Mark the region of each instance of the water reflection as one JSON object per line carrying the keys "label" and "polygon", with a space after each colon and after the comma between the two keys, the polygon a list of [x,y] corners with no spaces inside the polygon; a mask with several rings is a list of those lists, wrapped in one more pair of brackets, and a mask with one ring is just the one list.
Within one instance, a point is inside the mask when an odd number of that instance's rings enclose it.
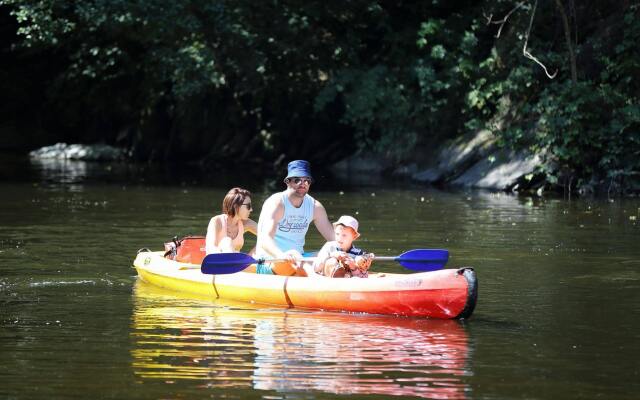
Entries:
{"label": "water reflection", "polygon": [[32,159],[30,164],[40,173],[42,181],[49,181],[66,184],[83,182],[89,175],[98,173],[105,168],[101,163],[89,163],[84,161],[60,159]]}
{"label": "water reflection", "polygon": [[250,305],[228,302],[220,303],[192,297],[175,297],[175,292],[168,292],[137,281],[134,300],[132,361],[135,374],[142,379],[161,379],[173,383],[201,381],[207,386],[219,388],[247,388],[282,391],[319,391],[337,394],[369,394],[402,395],[444,399],[466,398],[471,390],[463,378],[471,374],[468,364],[470,353],[466,331],[458,322],[361,315],[353,315],[278,309],[253,309]]}

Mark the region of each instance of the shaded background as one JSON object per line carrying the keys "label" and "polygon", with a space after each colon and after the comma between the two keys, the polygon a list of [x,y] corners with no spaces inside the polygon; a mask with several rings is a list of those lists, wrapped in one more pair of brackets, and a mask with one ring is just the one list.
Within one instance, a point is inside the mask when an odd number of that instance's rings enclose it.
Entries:
{"label": "shaded background", "polygon": [[[52,143],[103,143],[124,147],[132,160],[195,165],[203,169],[225,166],[279,166],[286,160],[300,157],[325,166],[358,152],[375,157],[389,171],[412,162],[422,167],[433,159],[433,149],[446,140],[488,129],[508,148],[540,154],[546,163],[536,172],[553,185],[563,183],[623,187],[638,176],[640,156],[638,84],[635,78],[640,72],[638,1],[627,0],[587,3],[570,0],[512,2],[504,1],[419,2],[358,0],[338,3],[283,1],[178,1],[170,3],[152,0],[122,1],[0,0],[0,149],[20,153]],[[525,48],[539,63],[523,55]]]}

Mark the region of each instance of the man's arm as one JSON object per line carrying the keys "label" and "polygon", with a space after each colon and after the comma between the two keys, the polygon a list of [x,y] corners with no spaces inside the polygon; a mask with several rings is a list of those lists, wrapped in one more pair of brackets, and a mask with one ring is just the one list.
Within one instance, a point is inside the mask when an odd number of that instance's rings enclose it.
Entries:
{"label": "man's arm", "polygon": [[260,214],[258,226],[259,228],[258,235],[260,239],[260,243],[262,250],[274,258],[286,258],[286,256],[277,246],[275,242],[275,235],[278,222],[284,217],[284,206],[280,198],[272,196],[265,201]]}
{"label": "man's arm", "polygon": [[314,209],[314,215],[313,219],[316,227],[320,234],[324,237],[326,241],[331,241],[335,240],[334,229],[328,218],[326,211],[324,207],[319,201],[315,200]]}

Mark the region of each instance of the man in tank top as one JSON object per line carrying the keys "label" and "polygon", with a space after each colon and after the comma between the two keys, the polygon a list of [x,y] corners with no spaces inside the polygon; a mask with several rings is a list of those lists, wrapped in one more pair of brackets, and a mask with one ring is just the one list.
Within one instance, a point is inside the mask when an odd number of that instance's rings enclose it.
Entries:
{"label": "man in tank top", "polygon": [[258,223],[258,231],[256,247],[256,258],[286,259],[288,262],[258,264],[256,272],[265,274],[292,275],[306,276],[304,269],[298,265],[304,251],[305,238],[309,226],[312,221],[320,233],[328,242],[334,240],[334,230],[323,205],[308,194],[310,186],[313,182],[310,169],[310,164],[304,160],[293,160],[288,165],[288,173],[284,181],[287,186],[286,190],[270,196],[263,204]]}

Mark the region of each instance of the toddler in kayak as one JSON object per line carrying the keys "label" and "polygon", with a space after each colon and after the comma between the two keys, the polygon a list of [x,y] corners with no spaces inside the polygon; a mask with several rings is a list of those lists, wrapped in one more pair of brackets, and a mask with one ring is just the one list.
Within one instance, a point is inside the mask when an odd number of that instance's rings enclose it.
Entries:
{"label": "toddler in kayak", "polygon": [[335,240],[327,242],[319,252],[313,265],[314,270],[316,273],[330,277],[353,277],[368,278],[368,270],[374,257],[374,253],[367,253],[361,249],[354,247],[352,243],[361,235],[358,232],[358,221],[354,218],[350,216],[341,216],[337,222],[333,223],[335,235]]}

